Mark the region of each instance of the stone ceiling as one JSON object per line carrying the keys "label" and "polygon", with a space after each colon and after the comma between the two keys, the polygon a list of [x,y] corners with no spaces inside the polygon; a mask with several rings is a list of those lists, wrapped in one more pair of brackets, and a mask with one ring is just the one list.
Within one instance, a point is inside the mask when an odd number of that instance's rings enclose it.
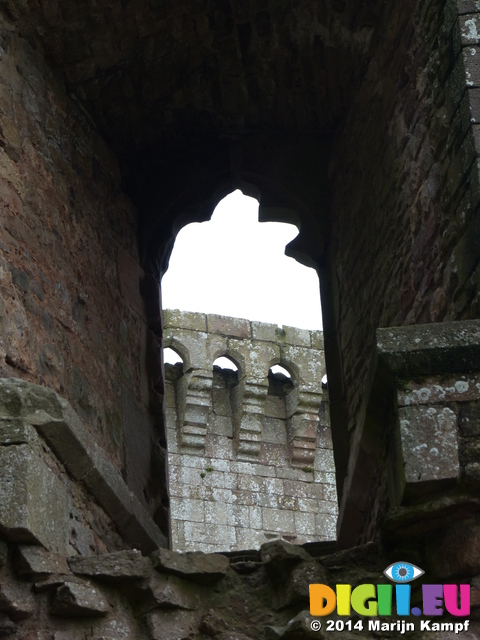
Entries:
{"label": "stone ceiling", "polygon": [[[157,254],[164,238],[170,238],[160,251],[164,267],[176,232],[189,219],[207,219],[219,198],[243,183],[253,185],[252,196],[261,194],[264,210],[293,209],[303,218],[317,214],[327,201],[326,168],[330,137],[338,127],[367,68],[370,53],[379,35],[385,1],[377,0],[0,0],[1,7],[24,36],[44,49],[54,69],[62,75],[68,91],[80,101],[97,128],[119,157],[125,186],[141,212],[140,243],[144,265],[148,262],[147,254]],[[322,251],[318,243],[300,251],[316,260]],[[313,223],[307,236],[318,236]],[[163,270],[158,264],[152,270]]]}
{"label": "stone ceiling", "polygon": [[334,128],[344,111],[356,82],[365,69],[370,44],[383,2],[377,0],[3,0],[28,36],[38,36],[54,66],[62,71],[69,89],[78,96],[99,128],[119,152],[144,150],[156,143],[216,131],[233,136],[249,131],[296,132],[318,133]]}

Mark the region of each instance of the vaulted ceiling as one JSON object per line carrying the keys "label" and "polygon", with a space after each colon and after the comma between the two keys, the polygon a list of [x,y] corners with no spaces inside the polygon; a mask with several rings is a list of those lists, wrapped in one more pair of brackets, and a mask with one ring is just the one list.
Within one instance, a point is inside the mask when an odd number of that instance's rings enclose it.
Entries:
{"label": "vaulted ceiling", "polygon": [[[282,210],[295,210],[305,221],[311,211],[324,209],[327,200],[326,167],[331,137],[341,124],[367,68],[381,26],[385,0],[0,0],[24,37],[43,49],[56,73],[61,74],[68,92],[81,103],[96,127],[119,157],[126,188],[141,211],[140,244],[145,264],[163,243],[163,265],[167,259],[172,237],[184,221],[208,217],[219,196],[243,184],[261,198],[265,216],[282,217]],[[312,219],[310,232],[302,238],[307,245],[316,234],[315,245],[299,249],[317,261],[323,250],[313,226],[318,222]],[[151,269],[162,271],[159,263]]]}

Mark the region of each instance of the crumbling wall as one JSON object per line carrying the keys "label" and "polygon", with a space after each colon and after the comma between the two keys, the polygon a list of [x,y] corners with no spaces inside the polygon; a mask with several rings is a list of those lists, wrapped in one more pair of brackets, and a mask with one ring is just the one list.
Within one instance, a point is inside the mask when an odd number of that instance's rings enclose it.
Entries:
{"label": "crumbling wall", "polygon": [[118,163],[78,103],[66,96],[62,82],[46,65],[39,50],[11,30],[7,19],[2,16],[0,87],[0,375],[17,377],[44,385],[57,391],[72,403],[91,436],[118,470],[122,472],[139,499],[149,504],[152,494],[148,485],[151,461],[158,458],[154,425],[147,409],[149,397],[144,361],[147,328],[138,284],[142,273],[137,263],[136,229],[137,219],[135,208],[121,190]]}
{"label": "crumbling wall", "polygon": [[[328,396],[321,383],[325,370],[322,333],[215,315],[166,310],[164,314],[164,345],[173,347],[184,359],[183,370],[167,365],[167,428],[172,549],[179,550],[223,551],[258,548],[266,541],[279,536],[296,543],[335,539],[337,510],[335,479],[328,410]],[[221,356],[229,356],[238,366],[238,373],[215,370],[214,361]],[[293,375],[290,380],[268,374],[270,367],[279,363]]]}
{"label": "crumbling wall", "polygon": [[[420,584],[460,583],[471,585],[470,629],[455,635],[462,640],[480,639],[480,545],[477,454],[480,432],[478,425],[480,350],[480,321],[380,330],[377,349],[383,365],[399,375],[393,389],[400,405],[391,437],[398,502],[383,523],[381,541],[340,552],[332,541],[293,545],[281,539],[265,543],[259,551],[241,551],[219,554],[177,552],[158,548],[163,541],[151,519],[88,434],[68,403],[51,390],[19,380],[0,380],[0,636],[20,640],[176,640],[180,637],[198,640],[300,640],[304,638],[379,638],[378,632],[369,631],[367,618],[361,618],[363,630],[328,632],[324,618],[322,632],[310,630],[309,584],[387,584],[383,571],[394,561],[412,562],[426,572],[412,588],[412,606],[422,605]],[[416,626],[411,640],[448,640],[452,635],[419,630],[422,618],[410,617]],[[443,427],[447,448],[438,451],[438,431]],[[430,379],[414,380],[417,371],[430,372]],[[379,618],[387,624],[402,618],[393,615]],[[332,613],[327,620],[347,620]],[[395,630],[380,637],[396,637]],[[453,621],[444,615],[439,621]]]}

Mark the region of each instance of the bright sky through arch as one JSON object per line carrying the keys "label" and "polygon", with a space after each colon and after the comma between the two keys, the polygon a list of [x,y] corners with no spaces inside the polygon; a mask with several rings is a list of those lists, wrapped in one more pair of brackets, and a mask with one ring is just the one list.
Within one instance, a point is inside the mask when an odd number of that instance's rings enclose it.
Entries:
{"label": "bright sky through arch", "polygon": [[215,209],[211,221],[203,223],[193,223],[186,226],[177,235],[168,270],[162,280],[163,307],[167,308],[217,314],[309,329],[322,329],[318,276],[315,271],[284,255],[285,247],[299,232],[295,225],[269,222],[258,223],[258,200],[245,196],[238,190],[222,200]]}

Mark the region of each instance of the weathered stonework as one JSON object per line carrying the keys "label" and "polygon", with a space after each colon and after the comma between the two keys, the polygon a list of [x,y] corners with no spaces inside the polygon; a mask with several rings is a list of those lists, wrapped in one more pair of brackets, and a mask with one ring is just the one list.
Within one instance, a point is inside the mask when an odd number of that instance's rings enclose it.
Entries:
{"label": "weathered stonework", "polygon": [[[38,385],[29,398],[41,421],[3,394],[0,436],[2,494],[0,556],[0,635],[17,640],[88,640],[139,639],[296,640],[310,637],[307,586],[313,580],[352,584],[381,581],[385,567],[399,557],[426,569],[428,582],[467,582],[472,587],[471,629],[458,638],[477,640],[480,599],[478,329],[463,323],[480,318],[479,0],[297,0],[293,1],[141,0],[0,0],[0,374]],[[194,557],[137,558],[130,546],[149,551],[159,527],[168,532],[166,397],[161,357],[163,336],[159,287],[178,230],[187,222],[207,220],[221,197],[237,188],[260,199],[260,219],[293,222],[301,232],[287,247],[287,254],[317,269],[320,276],[334,456],[340,508],[338,544],[349,549],[334,553],[330,543],[311,543],[303,549],[322,556],[309,561],[299,548],[263,547],[262,553],[232,552],[229,569],[213,584],[197,584],[206,578]],[[209,443],[208,397],[219,407],[218,438],[228,438],[230,419],[236,428],[231,447],[237,465],[261,465],[265,435],[278,433],[262,410],[270,400],[265,375],[250,375],[228,402],[210,367],[193,369],[186,390],[180,443],[197,462],[217,453]],[[224,340],[270,342],[272,330],[243,320],[227,328],[219,318],[187,330]],[[312,432],[302,419],[294,424],[297,446],[288,448],[291,463],[311,454]],[[70,403],[78,419],[45,410],[54,392]],[[451,633],[416,632],[411,639],[451,640]],[[295,399],[304,415],[312,408],[310,392]],[[225,472],[192,468],[210,482]],[[102,556],[88,567],[70,557]],[[241,268],[232,249],[232,262],[221,269]],[[47,490],[59,498],[48,511]],[[343,631],[343,640],[360,637]],[[255,369],[246,357],[244,371]],[[69,521],[57,531],[66,511]]]}
{"label": "weathered stonework", "polygon": [[395,523],[405,519],[411,525],[424,509],[433,520],[441,520],[446,508],[453,520],[464,511],[478,511],[477,497],[480,478],[477,459],[480,433],[477,423],[480,398],[480,320],[470,320],[461,322],[419,325],[377,330],[377,366],[366,410],[365,426],[355,445],[355,465],[351,466],[340,511],[339,544],[349,547],[353,541],[378,529],[386,518],[389,536]]}
{"label": "weathered stonework", "polygon": [[[0,531],[7,539],[41,545],[50,551],[70,555],[76,553],[84,555],[123,548],[127,545],[149,552],[166,544],[166,540],[147,512],[97,445],[89,439],[88,433],[68,402],[51,390],[18,379],[0,379]],[[99,507],[94,507],[85,490],[95,499]]]}
{"label": "weathered stonework", "polygon": [[[321,380],[325,372],[321,333],[221,316],[166,310],[164,314],[164,344],[177,350],[184,360],[183,367],[167,365],[167,430],[172,549],[179,550],[225,551],[257,548],[269,539],[281,536],[297,543],[335,539],[337,510],[333,460],[328,411],[328,393],[322,389]],[[212,367],[219,356],[230,357],[239,367],[236,373]],[[292,371],[292,380],[269,376],[269,368],[278,363]]]}

